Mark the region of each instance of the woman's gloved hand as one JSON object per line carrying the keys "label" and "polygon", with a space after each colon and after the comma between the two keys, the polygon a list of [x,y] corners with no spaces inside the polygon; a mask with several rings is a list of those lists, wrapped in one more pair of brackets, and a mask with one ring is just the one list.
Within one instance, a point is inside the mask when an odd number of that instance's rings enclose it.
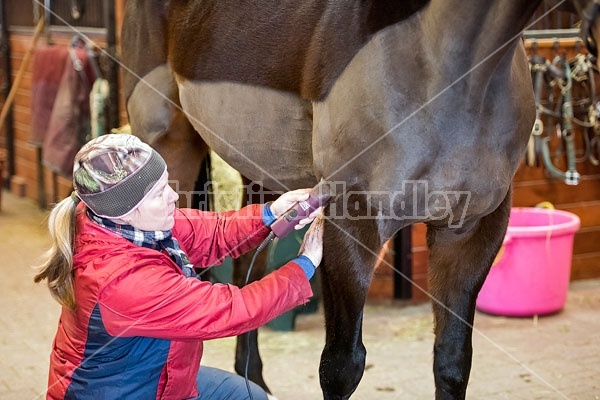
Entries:
{"label": "woman's gloved hand", "polygon": [[303,255],[309,258],[312,262],[316,269],[322,260],[323,248],[323,233],[324,219],[322,210],[316,217],[310,227],[305,234],[304,239],[299,251],[299,255]]}
{"label": "woman's gloved hand", "polygon": [[[271,203],[270,206],[271,213],[277,218],[278,218],[300,201],[307,200],[312,189],[308,188],[306,189],[300,189],[287,192],[283,194],[276,200]],[[322,213],[323,208],[319,207],[308,216],[300,221],[295,227],[296,230],[302,229],[304,226],[313,221],[318,214]]]}

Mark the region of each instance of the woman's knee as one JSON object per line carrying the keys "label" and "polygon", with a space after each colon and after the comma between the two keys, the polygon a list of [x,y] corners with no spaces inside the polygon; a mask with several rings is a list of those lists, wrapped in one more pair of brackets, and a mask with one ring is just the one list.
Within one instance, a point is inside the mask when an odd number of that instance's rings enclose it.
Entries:
{"label": "woman's knee", "polygon": [[202,366],[198,374],[197,379],[198,389],[200,393],[199,399],[203,400],[220,399],[244,399],[249,398],[248,387],[252,392],[252,398],[255,400],[267,400],[267,394],[261,387],[250,381],[246,382],[245,378],[236,374],[226,371],[214,368]]}

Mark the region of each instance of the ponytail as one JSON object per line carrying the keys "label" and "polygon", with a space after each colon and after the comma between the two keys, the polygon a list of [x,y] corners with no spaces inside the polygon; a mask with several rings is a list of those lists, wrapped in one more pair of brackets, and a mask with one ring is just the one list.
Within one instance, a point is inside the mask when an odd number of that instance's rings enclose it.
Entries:
{"label": "ponytail", "polygon": [[50,213],[48,225],[50,234],[52,241],[52,245],[45,255],[46,260],[43,264],[39,266],[39,271],[34,278],[34,282],[38,283],[46,279],[51,295],[62,305],[70,310],[74,310],[76,306],[73,281],[73,248],[76,229],[76,207],[79,200],[74,194],[66,198],[56,205]]}

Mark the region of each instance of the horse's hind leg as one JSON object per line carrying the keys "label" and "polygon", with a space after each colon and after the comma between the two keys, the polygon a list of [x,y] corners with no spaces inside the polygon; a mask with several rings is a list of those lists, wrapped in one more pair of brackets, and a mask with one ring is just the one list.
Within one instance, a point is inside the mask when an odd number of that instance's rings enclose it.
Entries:
{"label": "horse's hind leg", "polygon": [[165,2],[157,0],[130,0],[125,3],[124,19],[122,33],[123,92],[132,133],[149,144],[162,155],[168,165],[170,182],[180,194],[179,207],[190,207],[192,202],[192,194],[201,164],[208,151],[208,147],[191,125],[179,102],[179,95],[177,86],[168,63],[166,51],[167,47],[166,41],[168,37],[166,30]]}
{"label": "horse's hind leg", "polygon": [[429,285],[432,298],[435,327],[434,362],[434,373],[436,388],[436,399],[464,399],[471,367],[472,351],[472,328],[474,319],[476,299],[495,256],[501,245],[507,227],[510,210],[510,190],[505,199],[495,211],[479,220],[467,231],[434,228],[430,227],[427,233],[428,245],[430,249]]}

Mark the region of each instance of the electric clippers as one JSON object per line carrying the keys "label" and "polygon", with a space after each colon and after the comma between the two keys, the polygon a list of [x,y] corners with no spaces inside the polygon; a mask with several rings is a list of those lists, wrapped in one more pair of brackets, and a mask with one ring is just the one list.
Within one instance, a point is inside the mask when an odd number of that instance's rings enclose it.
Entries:
{"label": "electric clippers", "polygon": [[299,222],[301,220],[309,215],[318,208],[327,204],[333,198],[329,187],[325,181],[322,181],[310,191],[308,200],[301,201],[287,211],[276,220],[270,227],[275,236],[281,238],[289,234]]}

